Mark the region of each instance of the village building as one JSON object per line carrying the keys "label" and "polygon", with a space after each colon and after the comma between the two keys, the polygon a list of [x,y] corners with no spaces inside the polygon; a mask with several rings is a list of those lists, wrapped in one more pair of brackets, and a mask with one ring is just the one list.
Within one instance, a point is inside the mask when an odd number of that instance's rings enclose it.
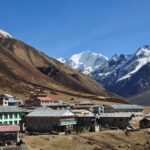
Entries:
{"label": "village building", "polygon": [[19,134],[20,130],[20,126],[18,125],[0,125],[0,142],[9,142],[9,141],[17,143],[18,142],[20,142],[20,138]]}
{"label": "village building", "polygon": [[85,106],[89,105],[88,106],[94,105],[94,102],[89,100],[84,100],[82,101],[76,105]]}
{"label": "village building", "polygon": [[93,112],[94,104],[94,102],[90,100],[85,100],[81,101],[81,102],[76,104],[76,105],[73,106],[73,109],[76,109],[87,110],[91,112]]}
{"label": "village building", "polygon": [[102,113],[97,117],[99,117],[98,122],[98,123],[101,127],[108,128],[117,128],[124,129],[128,126],[131,125],[132,117],[133,117],[130,113],[126,112],[128,113],[117,112],[119,113]]}
{"label": "village building", "polygon": [[5,106],[18,106],[21,102],[21,100],[17,100],[14,96],[7,94],[0,94],[0,105]]}
{"label": "village building", "polygon": [[52,99],[45,95],[37,95],[39,96],[35,96],[31,97],[28,101],[27,99],[25,103],[26,105],[27,106],[32,106],[45,107],[51,105],[53,103]]}
{"label": "village building", "polygon": [[20,124],[22,117],[25,113],[26,112],[22,109],[18,107],[14,106],[0,106],[0,125],[3,124],[11,125],[15,125]]}
{"label": "village building", "polygon": [[140,123],[140,128],[150,128],[150,118],[145,118],[141,120]]}
{"label": "village building", "polygon": [[30,132],[50,133],[57,132],[65,132],[69,130],[73,130],[73,126],[76,124],[75,115],[71,112],[68,110],[54,110],[50,108],[46,107],[41,107],[34,110],[26,116],[26,130]]}
{"label": "village building", "polygon": [[95,106],[94,109],[94,113],[101,115],[99,114],[104,113],[127,113],[127,112],[132,115],[133,115],[135,120],[139,120],[143,118],[143,107],[138,105],[126,104],[115,104],[111,105],[105,105]]}
{"label": "village building", "polygon": [[87,110],[91,112],[95,111],[93,110],[94,106],[84,105],[76,105],[72,107],[72,109],[76,109]]}
{"label": "village building", "polygon": [[150,112],[149,114],[145,114],[145,116],[140,122],[140,128],[150,128]]}
{"label": "village building", "polygon": [[80,129],[85,130],[90,130],[93,126],[94,124],[95,126],[95,122],[96,120],[95,115],[91,112],[85,109],[72,109],[71,111],[75,114],[77,123],[76,126],[76,130]]}
{"label": "village building", "polygon": [[60,110],[71,109],[71,107],[74,107],[70,104],[62,101],[57,101],[55,102],[54,102],[48,105],[47,107],[57,110],[62,109]]}
{"label": "village building", "polygon": [[146,118],[150,118],[150,113],[148,113],[143,116]]}
{"label": "village building", "polygon": [[93,112],[94,114],[98,114],[98,115],[102,113],[104,113],[104,106],[102,105],[97,105],[93,107]]}

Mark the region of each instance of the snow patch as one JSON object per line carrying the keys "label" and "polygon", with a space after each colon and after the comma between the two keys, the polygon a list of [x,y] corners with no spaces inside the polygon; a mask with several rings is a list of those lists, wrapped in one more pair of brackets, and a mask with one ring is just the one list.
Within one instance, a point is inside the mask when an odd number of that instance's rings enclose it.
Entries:
{"label": "snow patch", "polygon": [[122,66],[120,67],[124,68],[125,72],[127,72],[126,74],[119,78],[116,82],[123,80],[124,80],[131,77],[134,74],[141,68],[146,64],[149,62],[150,62],[150,49],[149,47],[143,48],[145,47],[142,47],[138,49],[126,63]]}
{"label": "snow patch", "polygon": [[1,29],[0,30],[0,37],[11,38],[13,38],[12,35],[11,35],[5,31]]}

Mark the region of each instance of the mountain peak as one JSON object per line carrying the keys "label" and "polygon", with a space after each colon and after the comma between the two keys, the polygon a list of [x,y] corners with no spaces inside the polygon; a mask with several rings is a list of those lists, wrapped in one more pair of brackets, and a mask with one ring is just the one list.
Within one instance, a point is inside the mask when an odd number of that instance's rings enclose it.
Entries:
{"label": "mountain peak", "polygon": [[108,60],[109,59],[101,54],[98,54],[93,52],[90,50],[85,50],[87,51],[83,51],[77,54],[72,55],[71,58],[59,58],[58,60],[63,63],[75,69],[76,69],[81,72],[87,74],[89,74],[98,67],[103,66],[101,65],[105,64]]}
{"label": "mountain peak", "polygon": [[149,49],[150,51],[150,45],[144,45],[138,49],[142,49],[140,48],[144,49]]}
{"label": "mountain peak", "polygon": [[76,61],[74,62],[79,62],[84,63],[86,61],[87,63],[87,60],[90,64],[91,61],[95,61],[95,59],[102,58],[100,59],[105,59],[106,61],[109,59],[101,54],[96,53],[91,51],[92,50],[86,50],[84,51],[80,52],[82,53],[75,54],[71,56],[71,60]]}
{"label": "mountain peak", "polygon": [[0,30],[0,37],[7,38],[13,38],[12,35],[5,31],[1,29]]}
{"label": "mountain peak", "polygon": [[148,58],[150,55],[150,46],[149,45],[145,45],[137,49],[136,53],[135,51],[135,56],[142,58]]}
{"label": "mountain peak", "polygon": [[117,61],[119,57],[119,55],[118,54],[114,54],[109,60],[110,61]]}

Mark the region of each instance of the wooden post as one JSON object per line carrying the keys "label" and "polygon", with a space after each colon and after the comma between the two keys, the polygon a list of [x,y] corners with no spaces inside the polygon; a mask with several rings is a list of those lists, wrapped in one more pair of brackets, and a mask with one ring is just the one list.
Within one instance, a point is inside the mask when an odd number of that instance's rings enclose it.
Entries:
{"label": "wooden post", "polygon": [[20,135],[18,131],[17,134],[17,142],[20,142]]}

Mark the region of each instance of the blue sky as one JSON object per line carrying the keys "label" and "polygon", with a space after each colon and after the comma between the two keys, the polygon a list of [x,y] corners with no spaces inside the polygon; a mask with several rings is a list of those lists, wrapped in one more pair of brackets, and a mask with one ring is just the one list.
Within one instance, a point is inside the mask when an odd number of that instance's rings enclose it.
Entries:
{"label": "blue sky", "polygon": [[106,56],[109,57],[116,53],[123,53],[127,54],[132,53],[139,47],[146,44],[150,44],[150,13],[149,8],[150,4],[150,0],[0,0],[0,27],[10,33],[15,37],[27,43],[53,57],[70,57],[72,54],[80,52],[84,50],[91,50],[98,53],[101,53]]}

